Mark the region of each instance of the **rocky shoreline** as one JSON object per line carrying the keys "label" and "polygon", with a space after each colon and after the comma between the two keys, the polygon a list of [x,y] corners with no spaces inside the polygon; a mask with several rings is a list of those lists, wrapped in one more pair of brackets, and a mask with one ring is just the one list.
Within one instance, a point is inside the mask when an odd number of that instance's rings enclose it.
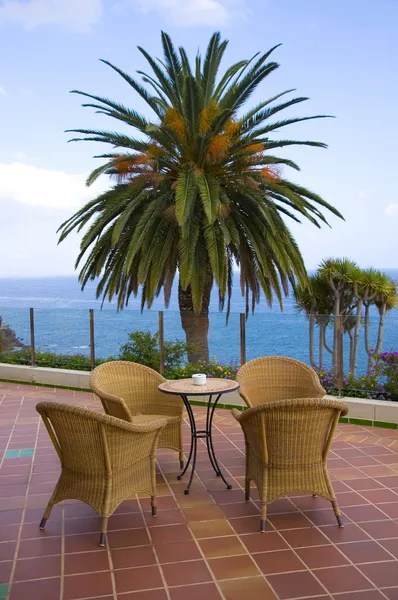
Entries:
{"label": "rocky shoreline", "polygon": [[0,352],[6,352],[11,351],[15,349],[24,347],[24,345],[21,341],[17,336],[15,331],[8,326],[3,320],[0,315]]}

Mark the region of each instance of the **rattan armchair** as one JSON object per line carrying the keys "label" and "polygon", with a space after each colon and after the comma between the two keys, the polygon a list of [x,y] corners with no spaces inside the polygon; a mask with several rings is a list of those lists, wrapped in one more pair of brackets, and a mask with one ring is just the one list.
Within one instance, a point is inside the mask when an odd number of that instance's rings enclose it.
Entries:
{"label": "rattan armchair", "polygon": [[249,408],[268,402],[298,398],[323,398],[326,392],[321,385],[318,377],[314,370],[307,365],[297,360],[283,357],[274,356],[257,358],[246,363],[239,369],[236,379],[240,384],[239,392]]}
{"label": "rattan armchair", "polygon": [[75,499],[80,500],[91,506],[102,518],[100,541],[99,546],[105,546],[108,519],[122,501],[137,493],[145,493],[151,496],[152,504],[152,514],[156,516],[156,476],[155,467],[156,449],[160,433],[166,424],[166,420],[161,418],[146,424],[133,424],[84,408],[50,402],[41,402],[36,407],[43,420],[61,463],[62,471],[40,524],[40,530],[44,528],[54,505],[66,499]]}
{"label": "rattan armchair", "polygon": [[340,417],[348,413],[347,405],[339,401],[314,398],[270,402],[241,412],[235,409],[231,412],[241,425],[245,438],[246,452],[245,499],[250,501],[250,484],[253,480],[258,488],[261,504],[260,532],[264,532],[266,520],[267,504],[282,496],[298,492],[308,492],[322,497],[331,502],[339,527],[343,526],[340,512],[327,470],[326,462],[335,429]]}
{"label": "rattan armchair", "polygon": [[158,389],[159,384],[167,380],[163,376],[150,368],[136,363],[125,361],[112,361],[103,364],[94,369],[90,378],[90,386],[93,391],[101,400],[105,413],[132,423],[150,423],[153,419],[157,420],[160,416],[169,419],[160,436],[158,446],[175,450],[179,453],[180,467],[184,466],[184,460],[182,432],[183,403],[181,399],[161,393]]}

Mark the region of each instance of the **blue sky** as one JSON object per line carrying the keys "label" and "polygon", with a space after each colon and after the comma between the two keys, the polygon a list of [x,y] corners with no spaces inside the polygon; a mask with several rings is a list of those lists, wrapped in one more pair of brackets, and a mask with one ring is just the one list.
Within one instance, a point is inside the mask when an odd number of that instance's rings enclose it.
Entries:
{"label": "blue sky", "polygon": [[292,116],[326,113],[336,115],[336,119],[304,122],[281,132],[281,137],[321,140],[329,144],[329,149],[292,148],[287,155],[300,164],[302,171],[289,173],[292,179],[313,189],[343,212],[346,222],[330,217],[331,230],[325,227],[320,231],[310,224],[291,225],[310,269],[327,256],[348,256],[364,266],[398,268],[398,192],[395,184],[397,153],[397,115],[398,3],[394,0],[379,0],[378,4],[364,0],[0,0],[0,276],[11,276],[72,274],[79,241],[77,236],[57,247],[55,230],[60,223],[108,183],[104,180],[88,190],[84,185],[85,177],[97,163],[92,157],[100,148],[88,143],[68,144],[65,129],[77,127],[115,127],[101,116],[82,108],[78,97],[67,92],[74,88],[114,98],[139,110],[144,107],[127,85],[98,59],[105,58],[131,73],[144,66],[144,60],[135,47],[141,45],[154,55],[161,56],[160,29],[167,30],[177,45],[184,45],[193,57],[198,47],[204,49],[212,32],[218,28],[230,42],[224,65],[282,42],[274,57],[281,65],[258,89],[252,103],[289,88],[296,88],[299,94],[311,97],[309,101],[289,111]]}

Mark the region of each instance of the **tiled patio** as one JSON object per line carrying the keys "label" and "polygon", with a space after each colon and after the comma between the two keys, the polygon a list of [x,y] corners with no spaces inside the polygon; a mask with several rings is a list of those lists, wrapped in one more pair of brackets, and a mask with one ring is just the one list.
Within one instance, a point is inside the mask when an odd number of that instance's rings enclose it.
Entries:
{"label": "tiled patio", "polygon": [[[0,383],[0,600],[63,600],[100,598],[107,600],[261,600],[302,598],[352,600],[398,599],[398,431],[341,425],[334,442],[329,465],[338,499],[344,515],[345,529],[338,529],[332,509],[325,500],[307,495],[281,499],[269,506],[268,533],[258,534],[259,511],[256,501],[246,505],[243,494],[244,458],[243,435],[227,410],[218,410],[214,437],[217,455],[234,487],[228,492],[211,469],[204,444],[199,451],[198,473],[188,497],[183,494],[184,483],[176,480],[178,462],[175,453],[159,452],[158,483],[158,517],[152,517],[148,498],[132,499],[123,503],[109,522],[108,548],[98,548],[99,519],[89,506],[72,501],[56,506],[44,532],[40,532],[38,525],[59,473],[58,460],[46,432],[35,411],[37,401],[51,399],[101,409],[92,394]],[[199,419],[204,413],[201,407],[196,410]],[[189,432],[186,425],[187,445]]]}

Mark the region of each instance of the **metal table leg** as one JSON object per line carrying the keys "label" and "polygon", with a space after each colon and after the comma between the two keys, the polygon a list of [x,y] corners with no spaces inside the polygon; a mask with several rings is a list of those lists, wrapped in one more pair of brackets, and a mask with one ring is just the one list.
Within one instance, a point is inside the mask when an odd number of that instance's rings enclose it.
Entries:
{"label": "metal table leg", "polygon": [[181,480],[188,468],[190,464],[192,458],[192,468],[188,484],[184,491],[184,494],[189,494],[191,484],[193,479],[196,462],[197,446],[197,437],[196,424],[192,408],[190,404],[187,396],[181,395],[184,404],[187,411],[190,423],[191,433],[191,443],[189,455],[184,468],[182,472],[177,477],[178,480]]}
{"label": "metal table leg", "polygon": [[215,400],[213,405],[211,404],[212,394],[209,398],[206,415],[206,430],[197,430],[193,410],[186,395],[180,395],[183,401],[189,418],[191,430],[191,442],[190,451],[184,469],[177,477],[178,481],[182,479],[192,461],[192,467],[190,477],[187,486],[184,491],[184,495],[189,493],[195,471],[197,451],[197,439],[200,438],[206,439],[206,443],[209,457],[212,466],[217,476],[221,477],[228,489],[232,489],[232,485],[228,483],[222,473],[216,458],[212,438],[212,425],[215,409],[222,394],[219,394]]}
{"label": "metal table leg", "polygon": [[215,454],[212,437],[212,427],[213,419],[216,407],[221,395],[220,393],[215,400],[213,406],[211,406],[211,402],[212,396],[210,396],[207,409],[207,418],[206,423],[207,435],[206,439],[209,456],[213,467],[215,471],[217,476],[221,477],[225,484],[228,489],[232,489],[232,485],[228,483],[223,474],[220,468]]}

